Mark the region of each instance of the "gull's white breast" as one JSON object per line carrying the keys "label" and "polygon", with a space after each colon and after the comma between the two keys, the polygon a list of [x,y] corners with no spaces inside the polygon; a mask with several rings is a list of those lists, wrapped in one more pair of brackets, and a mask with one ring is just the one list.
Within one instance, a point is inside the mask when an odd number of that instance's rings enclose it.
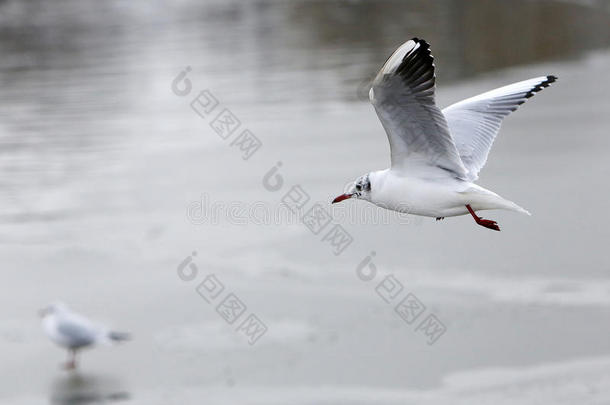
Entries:
{"label": "gull's white breast", "polygon": [[378,206],[400,212],[416,215],[432,217],[448,217],[468,214],[467,203],[475,210],[500,209],[506,209],[528,213],[513,203],[486,189],[475,184],[450,177],[436,176],[431,172],[429,177],[423,177],[419,174],[406,176],[388,169],[373,173],[370,201]]}
{"label": "gull's white breast", "polygon": [[373,183],[371,194],[371,202],[381,207],[400,212],[422,216],[439,217],[462,215],[468,212],[465,206],[467,203],[463,191],[468,188],[468,184],[457,180],[449,179],[427,180],[415,177],[398,176],[389,169],[381,175],[377,184]]}

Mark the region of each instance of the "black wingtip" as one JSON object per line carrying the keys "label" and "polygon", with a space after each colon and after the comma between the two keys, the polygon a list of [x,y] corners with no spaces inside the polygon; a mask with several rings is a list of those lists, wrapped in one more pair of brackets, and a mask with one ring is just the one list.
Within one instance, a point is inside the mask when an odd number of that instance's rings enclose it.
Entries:
{"label": "black wingtip", "polygon": [[525,98],[530,98],[535,94],[543,89],[548,87],[558,79],[558,77],[554,75],[547,75],[545,80],[535,86],[527,93],[526,92]]}
{"label": "black wingtip", "polygon": [[[408,41],[413,41],[415,44],[404,56],[400,66],[397,68],[396,73],[397,73],[407,80],[428,80],[432,79],[434,82],[434,59],[431,53],[430,45],[425,40],[415,37]],[[418,69],[428,64],[431,67],[429,76],[420,72],[415,79],[411,77]]]}
{"label": "black wingtip", "polygon": [[417,37],[413,37],[410,41],[414,41],[419,47],[417,47],[417,50],[409,52],[410,54],[414,53],[412,52],[419,53],[426,56],[427,57],[431,58],[433,61],[433,57],[431,54],[431,48],[429,43],[423,39]]}
{"label": "black wingtip", "polygon": [[419,44],[425,48],[430,48],[430,44],[425,40],[417,37],[413,37],[412,39],[411,37],[411,41],[413,41],[418,44]]}

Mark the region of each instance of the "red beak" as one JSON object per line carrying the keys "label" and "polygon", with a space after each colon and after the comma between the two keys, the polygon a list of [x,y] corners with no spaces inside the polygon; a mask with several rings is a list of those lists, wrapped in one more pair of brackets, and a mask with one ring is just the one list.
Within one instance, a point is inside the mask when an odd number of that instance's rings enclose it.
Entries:
{"label": "red beak", "polygon": [[335,198],[332,202],[332,204],[337,203],[350,198],[354,195],[352,194],[342,194]]}

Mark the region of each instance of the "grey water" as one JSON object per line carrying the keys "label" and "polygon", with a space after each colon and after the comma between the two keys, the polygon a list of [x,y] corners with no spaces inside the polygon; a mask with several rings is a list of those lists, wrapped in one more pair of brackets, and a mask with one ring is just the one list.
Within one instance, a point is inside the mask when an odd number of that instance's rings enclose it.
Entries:
{"label": "grey water", "polygon": [[[605,79],[610,63],[610,3],[603,1],[320,1],[306,0],[126,2],[4,0],[0,2],[0,246],[2,261],[0,307],[0,401],[13,404],[180,403],[501,403],[515,397],[522,403],[602,403],[610,398],[610,261],[606,252],[610,234],[608,178],[610,82]],[[507,119],[478,182],[530,210],[532,217],[493,211],[484,213],[502,226],[500,234],[476,226],[471,218],[401,218],[352,200],[339,207],[328,205],[350,179],[389,164],[387,140],[367,97],[368,83],[392,51],[412,36],[424,38],[431,44],[437,70],[437,102],[443,106],[501,85],[550,73],[560,78]],[[58,298],[90,317],[133,334],[133,341],[116,347],[101,347],[82,352],[80,370],[72,374],[59,368],[66,355],[43,336],[35,311]],[[254,345],[217,311],[218,302],[206,303],[196,288],[210,273],[241,300],[268,328]],[[295,185],[307,195],[306,210],[318,202],[351,237],[352,243],[337,256],[323,230],[316,234],[280,204]],[[223,139],[211,127],[214,116],[199,116],[190,105],[205,90],[219,102],[263,145],[246,161],[233,138]],[[406,324],[394,307],[410,292],[426,307],[420,319]],[[427,315],[434,315],[447,331],[432,345],[418,326]],[[389,304],[380,295],[380,282],[390,275],[403,286],[399,296]],[[283,186],[273,191],[262,180],[278,164]],[[177,267],[187,259],[195,265],[195,280],[181,280]],[[373,281],[362,281],[356,270],[373,263],[379,273]],[[191,87],[179,82],[186,95],[177,95],[171,85],[184,70]]]}

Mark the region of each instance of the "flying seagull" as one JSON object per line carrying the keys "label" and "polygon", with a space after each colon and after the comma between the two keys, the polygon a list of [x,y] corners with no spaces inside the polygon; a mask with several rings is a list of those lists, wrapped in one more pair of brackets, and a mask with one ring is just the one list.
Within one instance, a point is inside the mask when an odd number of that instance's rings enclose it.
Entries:
{"label": "flying seagull", "polygon": [[525,209],[493,192],[475,184],[480,170],[485,164],[492,144],[498,132],[503,119],[536,93],[552,84],[557,78],[551,75],[534,78],[505,86],[453,104],[441,111],[435,104],[435,79],[434,66],[429,44],[421,39],[413,38],[402,45],[391,55],[373,81],[369,96],[388,137],[391,153],[391,165],[388,169],[371,172],[357,178],[345,193],[335,198],[332,204],[351,198],[363,199],[381,207],[405,213],[442,219],[446,217],[470,214],[479,225],[497,231],[501,230],[495,221],[481,218],[475,212],[490,209],[504,209],[531,215]]}
{"label": "flying seagull", "polygon": [[129,339],[129,335],[125,333],[110,331],[103,326],[94,323],[88,319],[72,311],[64,303],[54,303],[45,308],[40,311],[43,329],[47,336],[55,343],[67,349],[69,354],[69,359],[65,366],[68,370],[76,368],[76,354],[79,349],[91,346],[100,343],[109,344],[124,341]]}

